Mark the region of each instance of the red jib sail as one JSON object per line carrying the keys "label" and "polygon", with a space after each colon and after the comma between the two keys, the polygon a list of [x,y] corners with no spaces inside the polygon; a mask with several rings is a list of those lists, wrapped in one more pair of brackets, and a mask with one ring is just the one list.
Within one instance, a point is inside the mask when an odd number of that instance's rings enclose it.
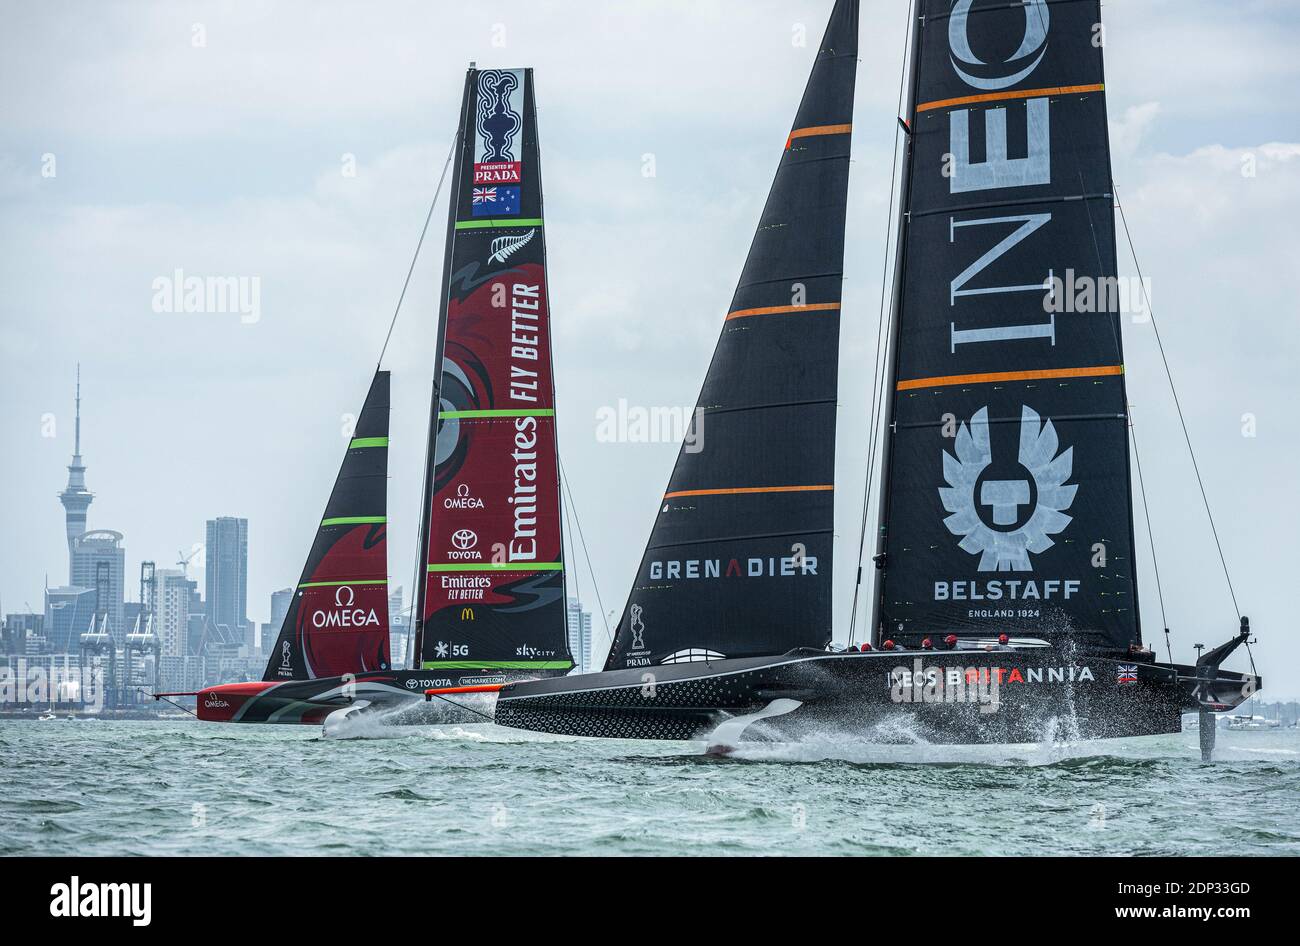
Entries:
{"label": "red jib sail", "polygon": [[376,373],[359,416],[294,597],[268,661],[264,679],[278,681],[339,676],[343,674],[391,669],[387,594],[386,514],[390,376],[385,370]]}
{"label": "red jib sail", "polygon": [[531,69],[470,70],[466,82],[449,216],[438,357],[439,366],[432,417],[423,530],[425,578],[418,603],[417,667],[446,671],[521,671],[541,674],[566,672],[572,667],[565,628],[563,564],[540,168]]}

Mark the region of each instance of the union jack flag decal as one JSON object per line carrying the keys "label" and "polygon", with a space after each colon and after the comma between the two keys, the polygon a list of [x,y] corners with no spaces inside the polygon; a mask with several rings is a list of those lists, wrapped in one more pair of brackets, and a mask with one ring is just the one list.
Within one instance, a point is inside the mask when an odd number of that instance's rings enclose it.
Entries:
{"label": "union jack flag decal", "polygon": [[497,189],[494,187],[477,187],[472,189],[472,203],[477,204],[497,201]]}
{"label": "union jack flag decal", "polygon": [[1136,664],[1120,664],[1117,668],[1117,683],[1123,685],[1136,683],[1138,679],[1138,670]]}

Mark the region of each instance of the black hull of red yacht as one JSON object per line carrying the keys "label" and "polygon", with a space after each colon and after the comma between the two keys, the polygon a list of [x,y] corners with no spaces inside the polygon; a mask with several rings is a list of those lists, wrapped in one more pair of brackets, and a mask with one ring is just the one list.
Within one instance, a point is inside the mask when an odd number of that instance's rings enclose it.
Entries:
{"label": "black hull of red yacht", "polygon": [[1180,732],[1182,714],[1208,708],[1219,711],[1238,705],[1261,684],[1258,678],[1215,669],[1209,676],[1201,668],[1099,653],[1067,658],[1056,648],[995,650],[901,651],[832,654],[800,649],[778,657],[730,659],[609,672],[508,685],[499,693],[495,715],[498,724],[526,730],[611,738],[681,740],[702,739],[727,720],[756,713],[762,724],[747,727],[745,739],[789,741],[817,733],[885,743],[922,742],[953,744],[1025,743],[1056,739],[1102,739]]}
{"label": "black hull of red yacht", "polygon": [[231,683],[206,688],[194,694],[158,694],[162,696],[196,695],[197,718],[211,722],[321,725],[332,713],[348,709],[358,713],[386,713],[390,724],[414,724],[481,722],[490,714],[490,702],[478,708],[472,696],[426,703],[425,691],[431,687],[490,686],[538,679],[538,672],[475,670],[394,670],[306,680]]}

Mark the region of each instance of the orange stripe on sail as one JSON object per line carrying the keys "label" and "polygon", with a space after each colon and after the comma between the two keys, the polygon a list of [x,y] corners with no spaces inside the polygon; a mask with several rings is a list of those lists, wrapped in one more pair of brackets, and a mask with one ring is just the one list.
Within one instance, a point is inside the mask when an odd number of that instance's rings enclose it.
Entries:
{"label": "orange stripe on sail", "polygon": [[1103,366],[1000,372],[933,377],[901,381],[896,386],[898,391],[968,384],[992,383],[1006,381],[1019,381],[1108,376],[1123,374],[1123,365]]}
{"label": "orange stripe on sail", "polygon": [[1104,91],[1104,83],[1053,87],[979,94],[934,101],[921,104],[916,107],[917,112],[983,102],[998,101],[1084,93]]}
{"label": "orange stripe on sail", "polygon": [[851,134],[852,124],[835,124],[831,125],[812,126],[791,130],[784,149],[788,150],[796,138],[838,134]]}
{"label": "orange stripe on sail", "polygon": [[753,316],[775,314],[787,314],[803,312],[833,311],[839,310],[842,305],[838,302],[830,303],[811,303],[803,305],[791,305],[753,308],[732,311],[726,316],[726,320]]}
{"label": "orange stripe on sail", "polygon": [[795,486],[749,487],[685,490],[669,492],[664,495],[665,499],[689,496],[716,495],[726,495],[815,491],[830,491],[834,489],[834,485],[797,485]]}

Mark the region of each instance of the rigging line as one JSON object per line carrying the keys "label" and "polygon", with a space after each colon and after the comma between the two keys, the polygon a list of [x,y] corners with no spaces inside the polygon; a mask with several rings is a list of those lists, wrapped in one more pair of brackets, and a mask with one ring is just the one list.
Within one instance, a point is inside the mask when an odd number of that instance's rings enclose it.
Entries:
{"label": "rigging line", "polygon": [[1132,442],[1144,514],[1146,522],[1156,584],[1169,661],[1173,663],[1169,626],[1167,619],[1158,564],[1158,559],[1149,508],[1133,421],[1130,413],[1129,421],[1130,441]]}
{"label": "rigging line", "polygon": [[582,545],[589,573],[600,610],[607,637],[612,647],[613,641],[613,635],[610,629],[599,590],[599,585],[592,567],[588,549],[582,529],[579,515],[572,497],[571,486],[557,455],[557,463],[560,467],[561,481],[564,489],[568,496],[568,506],[572,509],[579,539]]}
{"label": "rigging line", "polygon": [[[891,172],[889,209],[887,214],[884,258],[882,264],[881,298],[876,341],[875,374],[873,378],[868,461],[865,475],[857,566],[857,572],[851,609],[848,643],[852,644],[855,638],[863,559],[873,477],[874,460],[879,436],[879,421],[887,393],[883,391],[887,351],[882,353],[882,338],[885,333],[887,288],[891,250],[891,235],[894,229],[893,220],[896,197],[895,188],[898,172],[898,155],[901,133],[896,124]],[[913,29],[911,4],[908,2],[904,39],[904,54],[901,68],[896,114],[902,111],[906,84],[909,38]]]}
{"label": "rigging line", "polygon": [[[574,540],[574,531],[570,525],[571,515],[571,508],[570,503],[564,501],[563,493],[565,486],[562,481],[561,488],[561,507],[563,512],[564,526],[568,533],[569,547],[573,557],[565,561],[574,561],[573,578],[575,594],[575,600],[578,604],[577,620],[578,624],[578,643],[581,644],[581,595],[579,575],[577,568],[576,544]],[[565,600],[565,627],[567,640],[569,629],[568,625],[569,619],[568,601]],[[571,652],[574,663],[585,666],[586,660],[577,659]],[[567,581],[568,573],[566,568],[565,578]],[[561,479],[563,482],[563,474],[561,469]],[[557,453],[557,467],[558,465],[558,451]]]}
{"label": "rigging line", "polygon": [[441,173],[407,273],[383,344],[376,368],[377,371],[381,365],[395,327],[396,321],[410,282],[439,197],[455,150],[457,136],[453,135],[453,140]]}
{"label": "rigging line", "polygon": [[[432,473],[429,466],[431,458],[435,458],[436,432],[435,426],[430,436],[426,437],[423,465],[426,477],[425,488],[421,496],[421,527],[417,530],[412,591],[413,597],[411,615],[407,625],[406,652],[405,664],[409,668],[418,669],[422,656],[417,650],[422,648],[422,629],[423,615],[416,610],[424,602],[425,588],[422,582],[427,583],[428,539],[423,526],[431,512],[426,506],[431,500]],[[432,201],[394,315],[380,357],[380,364],[388,344],[418,256],[449,166],[460,138],[459,118],[458,125]],[[436,353],[431,386],[434,393],[438,392],[442,368]],[[431,394],[430,412],[437,412],[440,402]],[[440,341],[445,332],[445,326],[440,326]],[[436,423],[436,413],[431,423]]]}
{"label": "rigging line", "polygon": [[444,701],[455,707],[474,713],[490,722],[495,722],[494,715],[484,713],[465,704],[459,703],[439,694],[432,693],[427,695]]}
{"label": "rigging line", "polygon": [[164,696],[154,695],[155,700],[162,700],[198,719],[197,714],[185,707]]}
{"label": "rigging line", "polygon": [[1203,502],[1234,609],[1239,621],[1241,614],[1235,592],[1201,475],[1171,371],[1148,294],[1145,282],[1117,189],[1112,185],[1115,195],[1115,200],[1137,275],[1171,392]]}
{"label": "rigging line", "polygon": [[1251,674],[1254,678],[1258,676],[1249,639],[1245,643],[1245,644],[1251,668]]}

